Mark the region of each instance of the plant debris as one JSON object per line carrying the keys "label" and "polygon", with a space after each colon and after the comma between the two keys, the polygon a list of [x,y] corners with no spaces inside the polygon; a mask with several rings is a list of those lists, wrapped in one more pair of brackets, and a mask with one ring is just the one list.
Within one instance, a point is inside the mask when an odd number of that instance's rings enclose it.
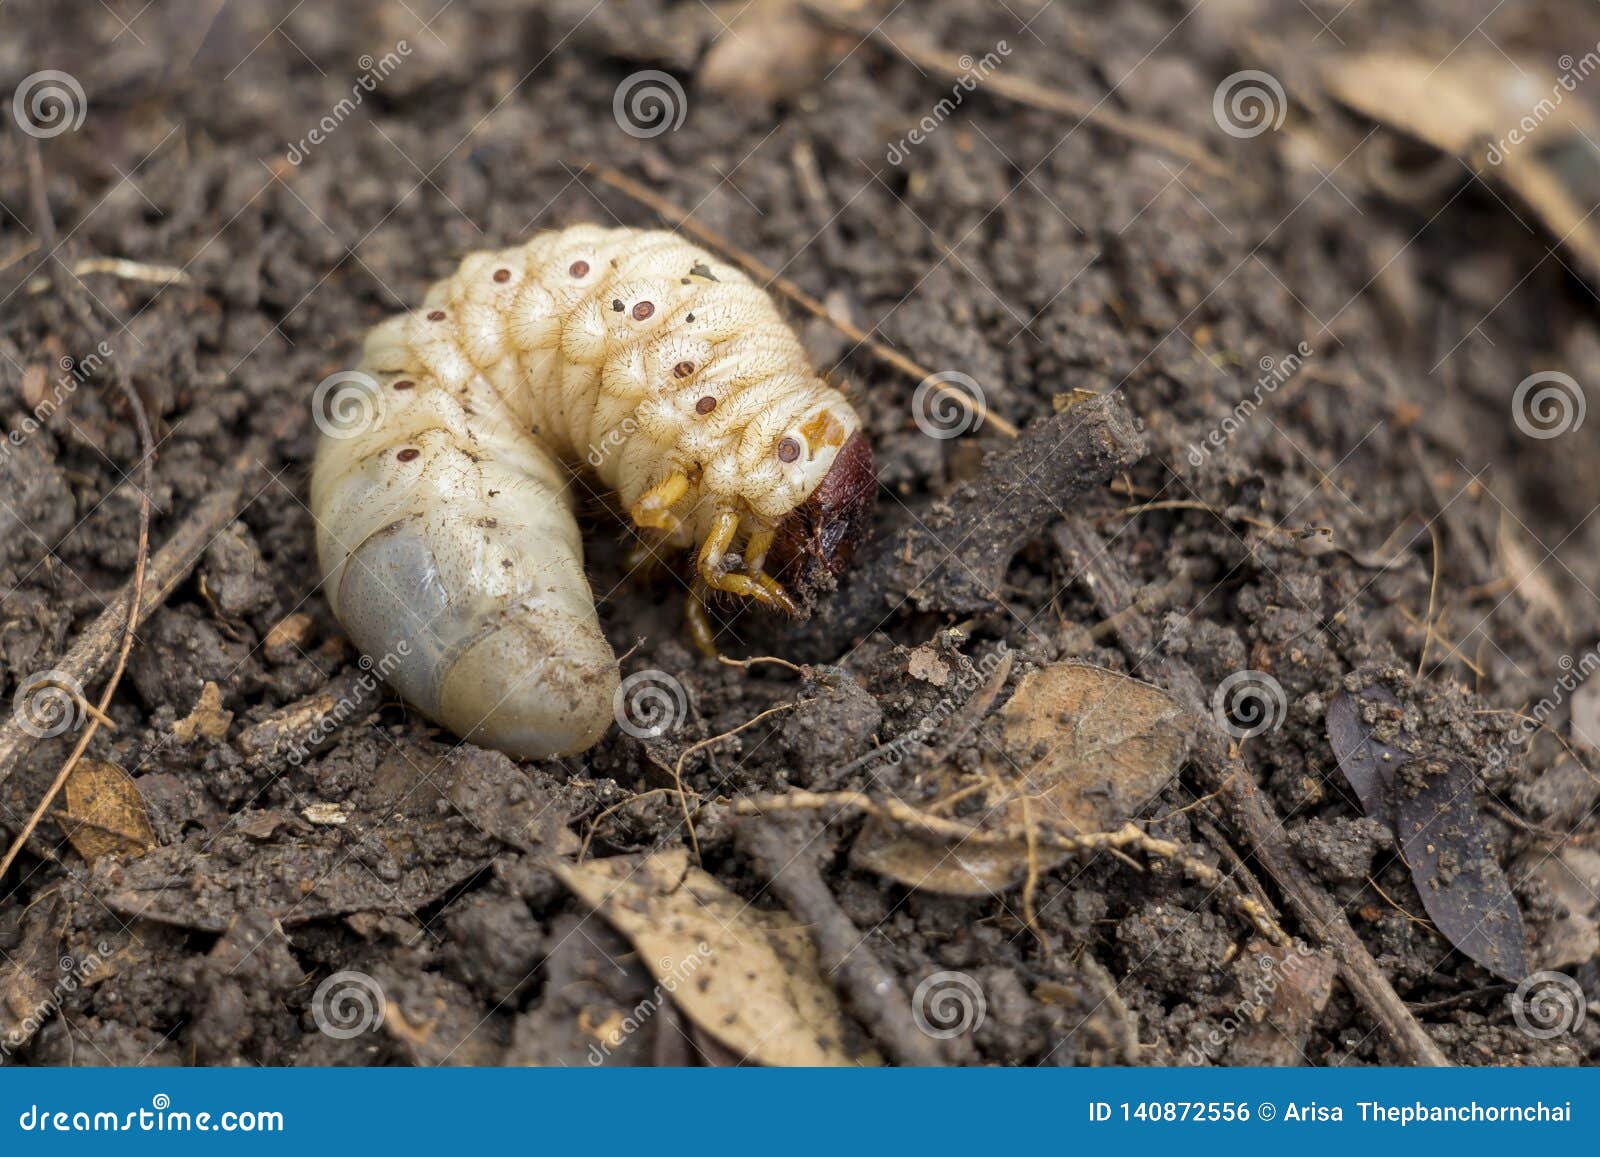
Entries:
{"label": "plant debris", "polygon": [[679,848],[645,857],[621,857],[575,864],[552,862],[552,871],[577,895],[632,941],[654,974],[686,1015],[736,1055],[766,1065],[830,1066],[877,1063],[842,1016],[836,995],[818,970],[816,950],[804,927],[783,913],[766,913],[730,892],[706,872],[689,864],[687,850]]}
{"label": "plant debris", "polygon": [[141,856],[157,843],[145,802],[133,779],[112,762],[95,759],[82,759],[64,785],[65,807],[56,811],[53,816],[66,833],[73,846],[92,868],[104,856]]}

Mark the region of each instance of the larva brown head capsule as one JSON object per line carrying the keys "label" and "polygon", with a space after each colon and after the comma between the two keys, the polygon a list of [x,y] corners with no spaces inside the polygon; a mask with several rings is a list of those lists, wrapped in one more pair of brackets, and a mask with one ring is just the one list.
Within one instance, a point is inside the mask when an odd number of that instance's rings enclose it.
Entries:
{"label": "larva brown head capsule", "polygon": [[877,489],[872,451],[864,433],[858,430],[843,443],[827,473],[811,495],[778,525],[772,551],[773,572],[804,594],[821,584],[825,575],[835,579],[846,569],[854,553],[870,530]]}

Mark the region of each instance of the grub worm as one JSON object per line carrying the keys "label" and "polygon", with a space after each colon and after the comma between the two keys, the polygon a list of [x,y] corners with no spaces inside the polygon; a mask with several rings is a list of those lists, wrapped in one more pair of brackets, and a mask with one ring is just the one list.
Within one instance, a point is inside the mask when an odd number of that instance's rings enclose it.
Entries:
{"label": "grub worm", "polygon": [[[596,743],[612,721],[619,665],[600,628],[584,564],[574,502],[598,481],[652,544],[696,549],[693,589],[723,591],[792,612],[794,604],[778,578],[841,570],[867,525],[875,492],[871,457],[860,419],[842,393],[819,378],[766,293],[737,270],[670,233],[582,225],[537,237],[519,248],[470,254],[453,276],[432,286],[420,310],[386,320],[367,336],[359,371],[336,375],[337,393],[316,399],[323,436],[313,471],[311,496],[326,596],[356,644],[375,659],[409,649],[386,673],[404,699],[461,736],[526,759],[578,752]],[[691,602],[691,624],[704,624],[703,609]]]}

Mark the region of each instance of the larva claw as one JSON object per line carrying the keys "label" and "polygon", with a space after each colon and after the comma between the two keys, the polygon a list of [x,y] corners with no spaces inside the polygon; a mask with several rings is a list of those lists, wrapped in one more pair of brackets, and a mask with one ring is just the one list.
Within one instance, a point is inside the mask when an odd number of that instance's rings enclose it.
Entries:
{"label": "larva claw", "polygon": [[752,573],[723,570],[722,563],[739,529],[740,517],[730,510],[718,513],[699,552],[697,563],[699,578],[708,588],[752,599],[792,615],[798,613],[798,607],[779,583],[769,575],[759,570],[759,556],[764,556],[772,538],[771,531],[759,530],[752,534],[747,551],[758,556],[757,560],[746,559],[745,565]]}
{"label": "larva claw", "polygon": [[774,607],[792,615],[798,613],[798,607],[778,583],[765,575],[754,577],[737,572],[724,572],[706,580],[713,589],[743,597],[752,598],[766,605]]}

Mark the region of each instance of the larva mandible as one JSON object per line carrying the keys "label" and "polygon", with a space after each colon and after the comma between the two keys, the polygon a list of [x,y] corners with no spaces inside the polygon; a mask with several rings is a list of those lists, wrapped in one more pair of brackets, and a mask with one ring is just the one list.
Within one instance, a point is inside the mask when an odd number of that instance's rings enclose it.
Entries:
{"label": "larva mandible", "polygon": [[374,395],[360,399],[372,418],[354,430],[324,430],[312,475],[311,504],[326,595],[353,640],[368,655],[406,654],[386,675],[406,701],[462,736],[525,759],[575,753],[595,744],[612,721],[619,665],[601,631],[582,556],[568,469],[587,470],[616,496],[635,524],[675,548],[697,546],[695,590],[719,589],[793,612],[793,602],[772,574],[819,569],[838,575],[867,528],[876,491],[871,456],[860,418],[841,392],[818,377],[767,294],[740,272],[671,233],[581,225],[536,237],[519,248],[474,253],[430,289],[420,310],[391,318],[369,332],[355,379]]}

